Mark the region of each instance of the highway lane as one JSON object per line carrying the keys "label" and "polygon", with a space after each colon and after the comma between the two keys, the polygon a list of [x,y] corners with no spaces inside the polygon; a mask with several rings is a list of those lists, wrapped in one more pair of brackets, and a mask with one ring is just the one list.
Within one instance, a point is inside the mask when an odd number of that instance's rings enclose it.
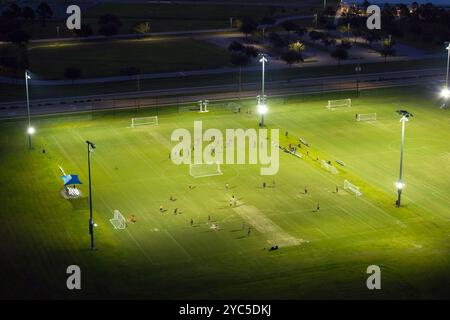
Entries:
{"label": "highway lane", "polygon": [[[190,104],[195,105],[198,100],[208,98],[211,102],[215,101],[251,98],[258,94],[260,83],[256,82],[242,84],[242,90],[239,92],[236,84],[155,90],[139,92],[132,92],[49,99],[31,101],[31,116],[61,113],[90,112],[97,110],[120,109],[146,107],[159,107],[167,105],[177,105]],[[274,81],[266,83],[266,91],[269,97],[288,95],[309,94],[315,93],[322,94],[329,92],[348,91],[356,92],[356,76],[351,74],[346,76],[335,76],[304,79],[292,79],[284,81]],[[444,78],[445,69],[421,69],[404,71],[375,73],[360,75],[360,82],[359,86],[361,90],[399,86],[434,83]],[[0,119],[26,117],[26,101],[0,103]]]}

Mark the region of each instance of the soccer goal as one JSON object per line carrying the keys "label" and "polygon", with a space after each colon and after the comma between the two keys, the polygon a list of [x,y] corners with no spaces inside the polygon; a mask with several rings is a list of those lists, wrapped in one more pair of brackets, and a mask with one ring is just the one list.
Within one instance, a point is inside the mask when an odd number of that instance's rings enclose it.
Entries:
{"label": "soccer goal", "polygon": [[242,106],[241,105],[241,104],[234,102],[230,102],[226,104],[226,109],[229,110],[233,110],[234,113],[236,113],[240,112]]}
{"label": "soccer goal", "polygon": [[356,117],[356,121],[373,121],[377,120],[377,113],[367,113],[365,114],[357,114]]}
{"label": "soccer goal", "polygon": [[148,117],[138,117],[132,118],[132,122],[131,127],[134,127],[144,125],[158,125],[158,117],[156,116],[152,116]]}
{"label": "soccer goal", "polygon": [[328,102],[327,108],[331,110],[332,109],[339,107],[351,107],[351,100],[349,97],[348,99],[330,100]]}
{"label": "soccer goal", "polygon": [[209,112],[208,107],[209,104],[209,100],[202,100],[198,101],[198,102],[200,110],[201,113],[208,112]]}
{"label": "soccer goal", "polygon": [[324,160],[321,160],[321,167],[325,169],[327,171],[332,173],[333,174],[337,174],[339,173],[338,169],[328,163]]}
{"label": "soccer goal", "polygon": [[121,214],[119,210],[114,210],[114,217],[111,219],[110,220],[111,224],[113,225],[115,229],[125,229],[126,227],[126,221],[122,214]]}
{"label": "soccer goal", "polygon": [[355,194],[357,196],[361,196],[362,194],[362,192],[358,189],[360,188],[351,183],[347,180],[345,180],[344,183],[344,189],[350,192]]}
{"label": "soccer goal", "polygon": [[208,163],[192,164],[191,162],[189,172],[191,176],[195,178],[206,177],[221,175],[222,175],[221,166],[220,168],[220,163]]}

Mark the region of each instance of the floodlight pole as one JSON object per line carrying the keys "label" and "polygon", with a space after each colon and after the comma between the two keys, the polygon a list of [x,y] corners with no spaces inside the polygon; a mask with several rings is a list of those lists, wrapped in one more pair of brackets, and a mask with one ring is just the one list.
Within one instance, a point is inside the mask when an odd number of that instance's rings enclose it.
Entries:
{"label": "floodlight pole", "polygon": [[449,93],[449,77],[450,59],[450,41],[446,49],[448,51],[447,64],[446,76],[445,87],[443,88],[442,95],[444,100],[442,106],[441,104],[441,108],[446,108],[447,106],[448,101],[446,101],[450,98],[448,97]]}
{"label": "floodlight pole", "polygon": [[356,68],[355,69],[355,70],[357,73],[356,90],[358,98],[359,96],[359,90],[360,74],[361,70],[362,70],[360,65],[358,64]]}
{"label": "floodlight pole", "polygon": [[448,52],[447,66],[446,79],[446,89],[448,89],[449,81],[449,75],[450,59],[450,41],[449,44],[447,48],[446,48]]}
{"label": "floodlight pole", "polygon": [[91,156],[91,152],[95,149],[95,145],[91,142],[90,141],[86,141],[87,145],[88,159],[88,166],[89,186],[89,201],[90,213],[89,224],[90,244],[90,248],[92,252],[95,249],[94,244],[94,224],[93,220],[92,201],[92,197],[91,176],[91,168],[90,164]]}
{"label": "floodlight pole", "polygon": [[405,128],[405,124],[408,120],[407,116],[403,115],[400,121],[402,122],[401,144],[400,160],[400,164],[399,179],[397,183],[398,198],[396,204],[397,207],[400,207],[401,203],[401,195],[403,187],[403,179],[402,175],[403,167],[404,144]]}
{"label": "floodlight pole", "polygon": [[29,97],[28,80],[31,78],[29,74],[28,75],[28,70],[25,70],[25,77],[26,93],[27,107],[28,125],[27,131],[28,139],[28,143],[30,151],[32,148],[31,132],[29,131],[31,127],[30,105],[29,101]]}
{"label": "floodlight pole", "polygon": [[[261,95],[258,99],[258,105],[262,104],[265,105],[266,96],[265,95],[265,63],[268,61],[264,54],[260,55],[262,56],[260,60],[259,60],[262,64],[262,82]],[[264,113],[261,112],[260,115],[260,126],[263,127],[264,127]]]}

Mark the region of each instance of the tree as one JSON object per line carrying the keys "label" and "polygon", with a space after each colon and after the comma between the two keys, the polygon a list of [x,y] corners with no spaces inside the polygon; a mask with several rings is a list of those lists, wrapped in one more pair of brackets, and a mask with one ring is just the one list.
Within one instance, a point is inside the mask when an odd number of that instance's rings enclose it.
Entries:
{"label": "tree", "polygon": [[302,27],[298,27],[295,31],[295,32],[299,37],[303,37],[307,32],[307,29]]}
{"label": "tree", "polygon": [[16,29],[18,30],[14,30],[8,34],[8,40],[12,43],[18,46],[22,46],[29,42],[30,37],[29,34],[24,31],[21,29]]}
{"label": "tree", "polygon": [[81,29],[75,29],[74,31],[77,36],[82,37],[88,37],[93,35],[93,31],[90,25],[88,24],[82,24],[81,27]]}
{"label": "tree", "polygon": [[280,34],[274,33],[270,33],[269,37],[269,41],[273,44],[273,46],[280,48],[288,45],[288,41],[279,35]]}
{"label": "tree", "polygon": [[324,10],[322,14],[327,17],[332,16],[334,16],[336,13],[335,9],[333,7],[329,6],[327,6]]}
{"label": "tree", "polygon": [[327,47],[328,47],[332,45],[335,45],[336,43],[336,39],[332,38],[330,38],[327,36],[323,38],[322,37],[321,42]]}
{"label": "tree", "polygon": [[241,43],[237,41],[234,41],[229,44],[228,49],[230,51],[236,51],[241,52],[245,50],[245,48]]}
{"label": "tree", "polygon": [[299,29],[299,26],[294,22],[290,20],[286,20],[288,21],[284,21],[281,25],[288,33],[289,36],[291,32],[296,30]]}
{"label": "tree", "polygon": [[257,29],[257,23],[252,19],[248,17],[244,17],[242,20],[241,25],[240,23],[239,31],[245,34],[245,38],[246,37]]}
{"label": "tree", "polygon": [[372,30],[365,33],[364,36],[365,39],[371,46],[373,42],[378,41],[381,39],[379,33]]}
{"label": "tree", "polygon": [[258,51],[255,47],[251,46],[246,46],[244,51],[247,56],[250,57],[256,58],[257,57],[259,52]]}
{"label": "tree", "polygon": [[385,60],[385,64],[387,61],[387,57],[390,56],[394,56],[396,55],[396,51],[390,46],[383,46],[381,50],[379,51],[382,56],[383,56]]}
{"label": "tree", "polygon": [[309,32],[309,36],[311,40],[315,42],[316,41],[322,39],[324,37],[324,33],[322,32],[320,32],[313,30]]}
{"label": "tree", "polygon": [[99,17],[98,23],[100,27],[98,31],[101,34],[105,36],[109,36],[117,34],[122,24],[119,17],[115,15],[110,14],[106,14]]}
{"label": "tree", "polygon": [[342,47],[336,47],[336,48],[331,54],[332,57],[338,60],[338,64],[340,64],[341,60],[345,60],[348,59],[348,53],[346,49]]}
{"label": "tree", "polygon": [[133,29],[134,32],[138,34],[142,34],[149,33],[150,31],[150,27],[148,22],[144,22],[137,24]]}
{"label": "tree", "polygon": [[304,51],[305,49],[305,45],[299,41],[297,41],[290,44],[289,43],[288,50],[290,51],[297,52],[295,53],[300,53]]}
{"label": "tree", "polygon": [[46,26],[46,21],[52,17],[53,16],[53,12],[49,5],[45,2],[41,2],[38,6],[36,10],[36,12],[40,19],[42,24],[42,26]]}
{"label": "tree", "polygon": [[284,62],[285,61],[291,68],[292,64],[304,61],[302,54],[300,52],[296,52],[291,50],[289,50],[282,53],[281,58]]}
{"label": "tree", "polygon": [[3,11],[2,15],[7,18],[19,18],[21,15],[21,11],[20,7],[16,4],[14,3],[10,3],[8,7]]}
{"label": "tree", "polygon": [[72,80],[72,85],[76,79],[80,78],[82,73],[80,68],[76,67],[67,67],[64,72],[64,76],[68,79]]}
{"label": "tree", "polygon": [[22,9],[22,13],[21,14],[24,19],[28,21],[34,21],[36,16],[34,11],[31,7],[27,6]]}

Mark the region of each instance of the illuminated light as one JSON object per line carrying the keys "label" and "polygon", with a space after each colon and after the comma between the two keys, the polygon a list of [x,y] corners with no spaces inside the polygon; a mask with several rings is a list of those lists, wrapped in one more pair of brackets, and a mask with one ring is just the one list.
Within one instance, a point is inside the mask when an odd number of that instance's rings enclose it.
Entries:
{"label": "illuminated light", "polygon": [[98,224],[96,223],[93,224],[94,227],[98,227]]}
{"label": "illuminated light", "polygon": [[29,135],[33,135],[35,132],[35,128],[30,126],[29,128],[28,126],[27,132]]}
{"label": "illuminated light", "polygon": [[441,97],[445,98],[446,99],[450,98],[450,90],[447,88],[443,88],[445,89],[442,89],[441,93]]}
{"label": "illuminated light", "polygon": [[259,114],[266,114],[268,110],[267,106],[264,104],[258,104],[257,106],[257,110]]}
{"label": "illuminated light", "polygon": [[396,182],[395,184],[397,189],[400,190],[402,190],[404,188],[405,184],[401,182]]}

